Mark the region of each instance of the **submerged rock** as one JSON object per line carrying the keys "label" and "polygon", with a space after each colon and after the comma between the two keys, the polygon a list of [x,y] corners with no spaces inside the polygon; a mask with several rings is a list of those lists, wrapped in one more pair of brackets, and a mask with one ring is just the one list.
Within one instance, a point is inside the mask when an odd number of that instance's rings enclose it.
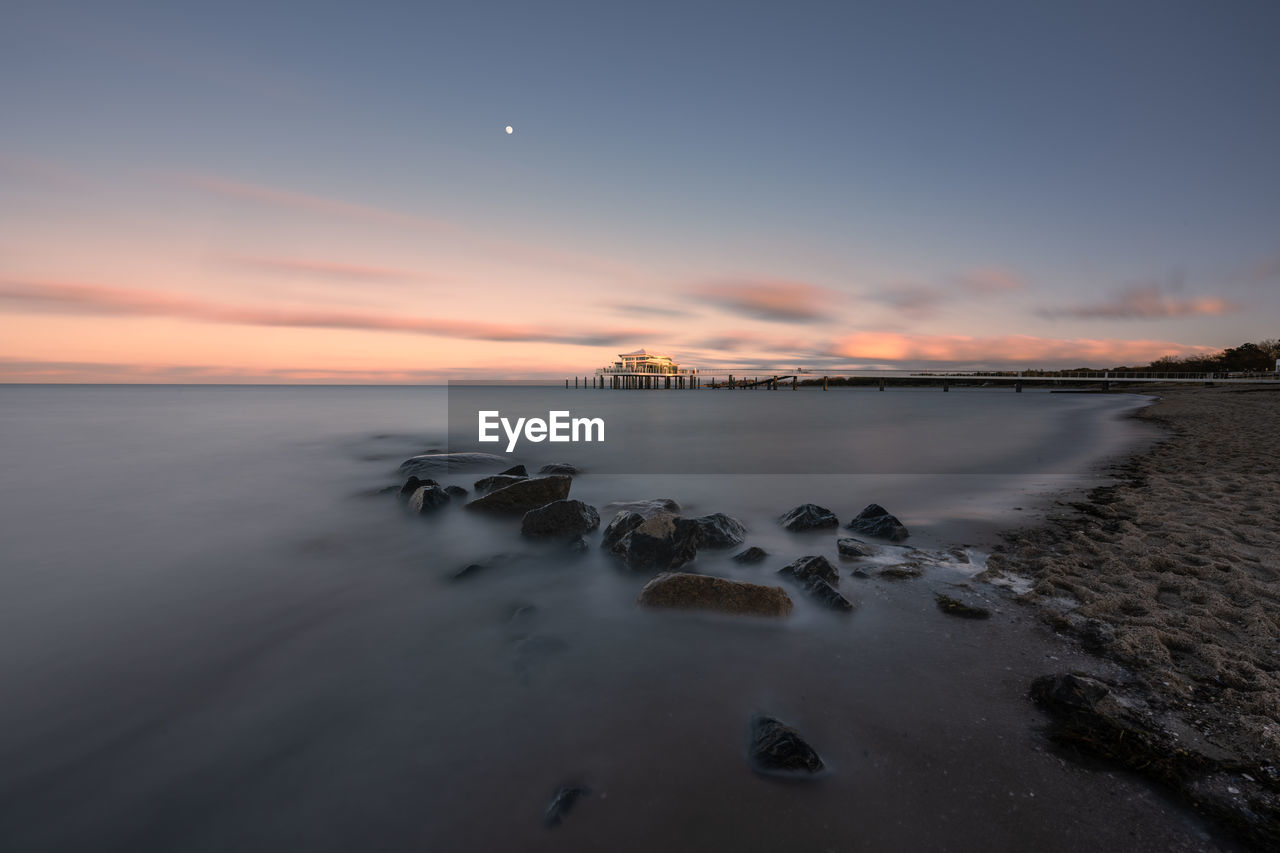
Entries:
{"label": "submerged rock", "polygon": [[444,486],[444,491],[453,498],[463,499],[468,495],[468,491],[463,487],[455,485]]}
{"label": "submerged rock", "polygon": [[702,528],[692,520],[683,518],[670,513],[659,513],[645,519],[622,538],[614,548],[615,552],[620,549],[628,567],[635,571],[676,569],[693,560],[702,541]]}
{"label": "submerged rock", "polygon": [[499,476],[529,477],[526,467],[522,464],[520,464],[499,472]]}
{"label": "submerged rock", "polygon": [[803,777],[815,774],[824,769],[824,764],[815,750],[801,736],[797,730],[772,717],[760,715],[752,719],[750,736],[749,759],[753,769],[763,774]]}
{"label": "submerged rock", "polygon": [[681,509],[680,505],[672,499],[655,499],[653,500],[625,501],[615,501],[605,505],[605,509],[612,511],[628,511],[635,512],[645,517],[661,512],[674,513],[679,513]]}
{"label": "submerged rock", "polygon": [[715,514],[689,519],[694,523],[698,525],[702,532],[702,547],[715,549],[732,547],[742,543],[746,530],[745,526],[738,520],[722,513]]}
{"label": "submerged rock", "polygon": [[781,517],[780,521],[787,530],[797,532],[834,527],[838,526],[838,519],[830,510],[812,503],[796,507]]}
{"label": "submerged rock", "polygon": [[409,497],[408,508],[412,513],[423,514],[436,510],[450,502],[450,496],[437,485],[433,484],[426,486],[421,486]]}
{"label": "submerged rock", "polygon": [[944,613],[962,618],[977,619],[988,619],[991,614],[990,610],[984,607],[970,605],[965,602],[937,592],[935,595],[937,607]]}
{"label": "submerged rock", "polygon": [[756,546],[752,546],[733,556],[732,559],[736,562],[743,564],[753,564],[761,562],[768,557],[768,553],[762,548]]}
{"label": "submerged rock", "polygon": [[873,537],[887,539],[892,542],[901,542],[908,538],[909,533],[906,527],[894,516],[878,504],[871,504],[862,510],[850,523],[846,525],[846,529],[854,530]]}
{"label": "submerged rock", "polygon": [[482,478],[476,481],[473,485],[478,494],[485,494],[508,485],[528,479],[525,475],[513,475],[499,474]]}
{"label": "submerged rock", "polygon": [[818,555],[813,555],[800,558],[780,569],[778,573],[795,579],[802,582],[806,582],[815,577],[819,578],[834,586],[839,584],[839,576],[837,571],[825,557]]}
{"label": "submerged rock", "polygon": [[404,461],[398,468],[402,474],[436,474],[469,468],[495,467],[507,464],[508,458],[493,454],[477,452],[455,453],[444,452],[418,455]]}
{"label": "submerged rock", "polygon": [[627,510],[623,510],[616,515],[606,528],[602,538],[601,547],[614,553],[621,555],[625,550],[624,538],[634,529],[644,522],[645,517],[639,513]]}
{"label": "submerged rock", "polygon": [[778,617],[787,616],[794,609],[791,599],[781,587],[772,587],[690,573],[663,573],[648,582],[641,591],[637,600],[640,605],[653,608],[699,609],[726,613]]}
{"label": "submerged rock", "polygon": [[813,577],[803,583],[806,593],[820,603],[831,609],[843,612],[852,612],[855,608],[854,602],[844,596],[826,581],[818,577]]}
{"label": "submerged rock", "polygon": [[437,482],[431,479],[421,479],[415,476],[410,476],[399,490],[398,494],[401,499],[407,502],[419,488],[427,486],[438,486]]}
{"label": "submerged rock", "polygon": [[551,463],[541,467],[538,473],[543,475],[558,474],[570,476],[574,476],[581,473],[581,469],[571,464],[565,463]]}
{"label": "submerged rock", "polygon": [[599,526],[600,518],[595,508],[579,500],[563,499],[529,511],[523,516],[521,530],[522,535],[536,537],[574,538]]}
{"label": "submerged rock", "polygon": [[877,548],[856,538],[838,538],[836,543],[839,556],[846,559],[854,559],[872,556],[876,553]]}
{"label": "submerged rock", "polygon": [[555,827],[560,825],[578,800],[591,794],[591,789],[585,785],[573,784],[560,787],[554,794],[544,813],[544,822],[547,827]]}
{"label": "submerged rock", "polygon": [[552,476],[520,480],[493,491],[466,504],[466,508],[496,512],[524,512],[568,497],[572,479],[566,476],[554,475]]}

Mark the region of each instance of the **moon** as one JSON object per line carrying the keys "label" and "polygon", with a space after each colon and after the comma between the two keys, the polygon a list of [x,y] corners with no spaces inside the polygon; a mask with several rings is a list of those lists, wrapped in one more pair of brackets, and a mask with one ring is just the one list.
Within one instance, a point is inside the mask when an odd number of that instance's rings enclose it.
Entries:
{"label": "moon", "polygon": [[507,135],[513,134],[514,130],[512,126],[508,125],[505,127],[505,131]]}

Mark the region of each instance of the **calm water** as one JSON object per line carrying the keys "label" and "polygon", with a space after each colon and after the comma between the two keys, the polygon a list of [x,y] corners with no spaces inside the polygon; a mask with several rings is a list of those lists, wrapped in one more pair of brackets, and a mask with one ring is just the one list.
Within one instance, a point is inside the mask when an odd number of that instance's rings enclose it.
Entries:
{"label": "calm water", "polygon": [[[580,557],[520,540],[517,523],[447,508],[431,519],[405,517],[394,500],[367,492],[398,481],[397,463],[446,441],[444,388],[51,387],[0,386],[0,685],[0,850],[687,850],[1077,849],[1086,844],[1144,849],[1199,849],[1207,844],[1198,826],[1135,780],[1083,770],[1039,749],[1038,716],[1023,697],[1030,677],[1070,665],[1069,650],[1042,634],[1033,617],[986,589],[999,613],[986,624],[952,621],[932,608],[932,591],[967,582],[997,528],[1020,523],[1053,490],[1084,482],[1081,473],[1140,438],[1120,416],[1141,402],[1131,397],[952,391],[648,394],[645,412],[715,453],[754,457],[795,452],[837,458],[850,443],[905,455],[927,445],[931,463],[859,474],[680,474],[641,451],[626,473],[578,476],[572,495],[604,509],[610,501],[671,496],[693,514],[724,511],[743,520],[771,560],[741,569],[723,552],[703,552],[700,570],[761,582],[797,555],[835,552],[832,534],[787,535],[773,519],[799,502],[817,501],[846,519],[874,500],[898,514],[937,563],[918,581],[855,580],[845,567],[840,589],[863,603],[852,617],[822,612],[801,598],[787,623],[640,612],[632,605],[642,582],[594,548]],[[822,754],[832,772],[813,784],[781,784],[752,775],[744,761],[745,728],[756,710],[796,724]],[[540,814],[557,786],[576,780],[593,789],[558,829],[544,828]],[[792,411],[784,438],[751,412],[762,404]],[[508,559],[461,583],[447,578],[459,566],[502,553]],[[600,393],[591,407],[615,418],[640,397]],[[521,456],[521,462],[582,461],[563,445]],[[963,544],[973,565],[950,565],[941,550]],[[1005,453],[978,458],[997,433]],[[480,470],[443,478],[469,487]],[[545,391],[550,407],[572,392]]]}

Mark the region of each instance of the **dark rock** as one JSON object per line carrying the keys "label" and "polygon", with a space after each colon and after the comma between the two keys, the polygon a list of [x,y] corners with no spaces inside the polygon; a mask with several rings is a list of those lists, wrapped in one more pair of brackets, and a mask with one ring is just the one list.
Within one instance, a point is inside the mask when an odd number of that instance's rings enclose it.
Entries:
{"label": "dark rock", "polygon": [[499,476],[513,476],[527,478],[528,474],[526,467],[522,464],[520,464],[499,472]]}
{"label": "dark rock", "polygon": [[565,499],[554,501],[544,506],[526,512],[522,520],[521,533],[526,536],[535,537],[574,538],[599,526],[600,518],[595,508],[578,500]]}
{"label": "dark rock", "polygon": [[567,550],[573,554],[581,554],[585,553],[589,550],[589,546],[585,538],[579,536],[568,542]]}
{"label": "dark rock", "polygon": [[497,512],[524,512],[568,497],[572,479],[561,475],[552,476],[521,480],[493,491],[466,504],[466,508]]}
{"label": "dark rock", "polygon": [[400,472],[406,475],[437,474],[449,471],[483,467],[495,467],[506,464],[509,460],[505,457],[487,453],[471,452],[469,453],[431,453],[415,456],[403,462],[399,467]]}
{"label": "dark rock", "polygon": [[881,568],[877,573],[882,578],[893,580],[900,580],[913,579],[919,577],[923,574],[923,568],[918,562],[910,561]]}
{"label": "dark rock", "polygon": [[645,517],[639,513],[626,510],[623,510],[616,515],[606,528],[602,538],[601,547],[620,555],[625,552],[625,545],[623,541],[630,532],[644,522]]}
{"label": "dark rock", "polygon": [[453,498],[463,499],[468,495],[468,492],[465,488],[455,485],[444,486],[444,491]]}
{"label": "dark rock", "polygon": [[612,511],[631,511],[647,517],[660,512],[679,513],[681,508],[677,502],[671,499],[657,499],[644,501],[615,501],[606,505],[604,509]]}
{"label": "dark rock", "polygon": [[901,542],[908,538],[909,534],[908,530],[899,520],[878,504],[871,504],[866,507],[847,525],[846,529],[854,530],[873,537],[887,539],[892,542]]}
{"label": "dark rock", "polygon": [[543,475],[558,474],[570,476],[574,476],[581,473],[581,469],[571,464],[565,463],[551,463],[541,467],[538,472]]}
{"label": "dark rock", "polygon": [[794,609],[791,599],[781,587],[773,587],[723,579],[705,575],[686,573],[662,573],[648,582],[638,596],[638,605],[654,608],[698,609],[728,613],[780,617],[788,615]]}
{"label": "dark rock", "polygon": [[752,546],[732,557],[733,561],[743,564],[754,564],[763,561],[769,554],[761,548],[756,546]]}
{"label": "dark rock", "polygon": [[718,549],[732,547],[742,543],[746,529],[744,525],[736,519],[721,513],[716,513],[711,515],[691,519],[689,520],[701,527],[703,542],[701,547]]}
{"label": "dark rock", "polygon": [[838,526],[838,519],[829,509],[813,504],[803,504],[791,510],[780,518],[782,524],[788,531],[797,532],[834,527]]}
{"label": "dark rock", "polygon": [[407,502],[417,489],[426,486],[434,486],[438,485],[435,480],[427,479],[421,479],[415,476],[410,476],[399,490],[399,497]]}
{"label": "dark rock", "polygon": [[937,606],[943,613],[963,618],[976,619],[988,619],[991,614],[990,610],[984,607],[970,605],[944,594],[938,593],[935,595]]}
{"label": "dark rock", "polygon": [[839,556],[846,559],[854,559],[872,556],[876,553],[877,548],[856,538],[838,538],[836,543]]}
{"label": "dark rock", "polygon": [[474,487],[477,492],[482,495],[511,484],[528,479],[527,477],[511,475],[500,474],[481,478],[474,483]]}
{"label": "dark rock", "polygon": [[614,549],[622,548],[622,554],[628,567],[635,571],[645,571],[677,569],[694,559],[698,548],[702,543],[702,528],[691,520],[668,513],[659,513],[645,519],[625,536]]}
{"label": "dark rock", "polygon": [[852,576],[862,579],[866,579],[870,577],[869,573],[863,567],[856,567],[851,572]]}
{"label": "dark rock", "polygon": [[816,752],[800,735],[795,729],[771,717],[760,715],[753,719],[751,725],[749,757],[752,767],[758,772],[771,775],[804,776],[815,774],[823,770],[824,764]]}
{"label": "dark rock", "polygon": [[1114,627],[1107,623],[1097,619],[1088,619],[1080,626],[1079,633],[1082,646],[1088,651],[1097,654],[1105,653],[1116,643],[1116,635]]}
{"label": "dark rock", "polygon": [[433,485],[419,487],[409,498],[408,505],[410,512],[418,514],[423,514],[431,512],[449,503],[450,497],[441,487]]}
{"label": "dark rock", "polygon": [[826,581],[818,577],[813,577],[804,583],[804,589],[812,598],[831,609],[844,612],[852,612],[855,608],[855,604],[839,592]]}
{"label": "dark rock", "polygon": [[815,577],[819,578],[834,586],[839,584],[839,576],[837,571],[825,557],[817,555],[802,557],[779,570],[779,574],[793,578],[803,583]]}
{"label": "dark rock", "polygon": [[578,800],[591,794],[591,789],[583,785],[574,784],[560,787],[554,794],[544,813],[544,822],[546,826],[551,827],[559,826]]}
{"label": "dark rock", "polygon": [[481,563],[470,563],[454,572],[449,578],[453,580],[466,580],[471,578],[488,567]]}

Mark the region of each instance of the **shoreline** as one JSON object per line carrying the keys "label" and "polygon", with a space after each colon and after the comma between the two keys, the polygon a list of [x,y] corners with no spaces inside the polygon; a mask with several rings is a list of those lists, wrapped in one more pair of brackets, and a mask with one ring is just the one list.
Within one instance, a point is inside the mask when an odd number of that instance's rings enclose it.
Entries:
{"label": "shoreline", "polygon": [[1117,763],[1161,782],[1188,806],[1258,846],[1280,844],[1280,534],[1268,516],[1280,497],[1280,471],[1267,461],[1274,423],[1280,422],[1280,388],[1161,389],[1159,399],[1127,416],[1160,428],[1164,435],[1099,470],[1115,481],[1082,493],[1068,491],[1034,524],[1006,531],[978,579],[1006,586],[1011,577],[1029,580],[1032,589],[1013,598],[1032,607],[1047,625],[1092,655],[1122,667],[1121,677],[1038,679],[1031,693],[1052,719],[1048,734],[1061,748]]}

